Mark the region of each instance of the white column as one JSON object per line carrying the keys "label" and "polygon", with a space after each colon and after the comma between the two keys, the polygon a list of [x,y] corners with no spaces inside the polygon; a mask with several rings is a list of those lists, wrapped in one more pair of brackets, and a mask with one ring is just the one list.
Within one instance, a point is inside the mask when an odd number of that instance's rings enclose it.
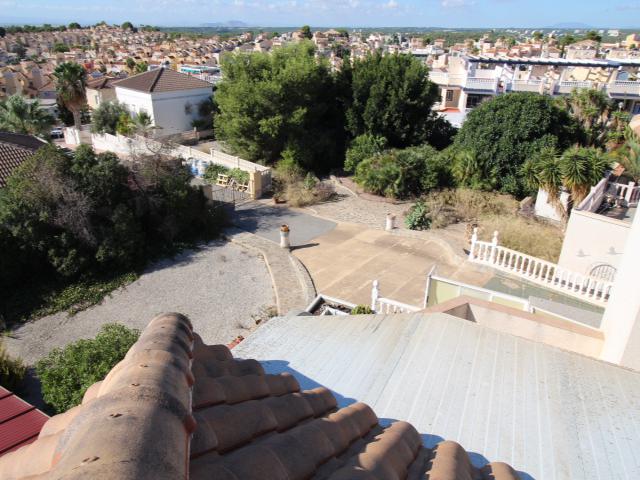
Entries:
{"label": "white column", "polygon": [[635,184],[634,182],[629,182],[628,185],[625,197],[625,199],[627,202],[627,203],[631,202],[631,198],[633,193],[633,191]]}
{"label": "white column", "polygon": [[378,280],[374,280],[373,282],[371,294],[371,310],[375,312],[376,312],[377,304],[378,299],[380,295],[379,288],[379,284]]}
{"label": "white column", "polygon": [[469,260],[474,260],[475,254],[475,249],[478,238],[478,228],[474,227],[472,236],[471,237],[471,243],[469,255]]}
{"label": "white column", "polygon": [[496,229],[493,234],[492,240],[491,259],[491,264],[495,263],[496,256],[498,243],[498,232]]}
{"label": "white column", "polygon": [[602,321],[601,329],[604,333],[605,339],[601,355],[603,360],[623,365],[635,369],[640,369],[640,296],[638,288],[640,281],[640,248],[640,216],[636,216],[631,227],[625,246],[623,257],[620,261],[620,265]]}

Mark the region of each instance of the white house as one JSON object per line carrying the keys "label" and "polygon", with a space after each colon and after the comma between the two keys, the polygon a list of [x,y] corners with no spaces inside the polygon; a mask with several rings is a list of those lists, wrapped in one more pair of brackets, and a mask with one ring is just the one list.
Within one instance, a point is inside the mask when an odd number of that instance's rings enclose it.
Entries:
{"label": "white house", "polygon": [[154,126],[162,128],[161,134],[172,134],[187,131],[193,129],[192,122],[200,118],[199,107],[203,102],[210,101],[212,94],[212,84],[199,79],[167,68],[161,68],[142,73],[113,83],[118,101],[125,105],[133,116],[145,111],[150,116]]}

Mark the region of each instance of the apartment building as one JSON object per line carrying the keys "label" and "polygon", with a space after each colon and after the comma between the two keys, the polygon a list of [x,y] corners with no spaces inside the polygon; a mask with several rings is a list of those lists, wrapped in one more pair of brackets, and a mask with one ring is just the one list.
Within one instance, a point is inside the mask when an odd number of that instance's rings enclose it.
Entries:
{"label": "apartment building", "polygon": [[436,108],[440,110],[454,109],[463,112],[475,107],[484,100],[503,93],[512,92],[532,92],[551,95],[568,95],[575,89],[591,88],[603,91],[611,98],[617,101],[621,108],[633,114],[640,114],[640,83],[637,79],[640,71],[640,59],[633,58],[615,59],[577,59],[530,57],[498,57],[462,55],[458,56],[447,56],[434,64],[429,78],[440,86],[441,99]]}

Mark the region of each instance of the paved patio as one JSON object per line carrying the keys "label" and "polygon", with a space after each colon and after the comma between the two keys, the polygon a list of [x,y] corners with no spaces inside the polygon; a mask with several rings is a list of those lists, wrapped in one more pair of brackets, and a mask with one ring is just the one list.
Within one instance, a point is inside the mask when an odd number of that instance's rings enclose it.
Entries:
{"label": "paved patio", "polygon": [[435,265],[439,274],[479,285],[486,283],[492,275],[475,269],[464,263],[463,257],[457,253],[441,239],[436,236],[415,238],[368,228],[361,225],[339,223],[334,229],[313,239],[311,244],[296,248],[294,243],[293,254],[298,257],[310,272],[318,292],[360,304],[370,304],[371,280],[379,279],[382,295],[403,302],[415,305],[422,305],[427,275]]}

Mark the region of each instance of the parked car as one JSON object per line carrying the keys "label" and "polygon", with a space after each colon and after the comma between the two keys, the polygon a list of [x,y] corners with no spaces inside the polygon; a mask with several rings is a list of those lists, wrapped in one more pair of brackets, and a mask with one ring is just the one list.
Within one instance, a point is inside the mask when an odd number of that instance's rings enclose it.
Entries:
{"label": "parked car", "polygon": [[50,137],[53,139],[57,139],[64,138],[64,134],[62,128],[61,128],[55,127],[57,128],[53,128],[50,133]]}

